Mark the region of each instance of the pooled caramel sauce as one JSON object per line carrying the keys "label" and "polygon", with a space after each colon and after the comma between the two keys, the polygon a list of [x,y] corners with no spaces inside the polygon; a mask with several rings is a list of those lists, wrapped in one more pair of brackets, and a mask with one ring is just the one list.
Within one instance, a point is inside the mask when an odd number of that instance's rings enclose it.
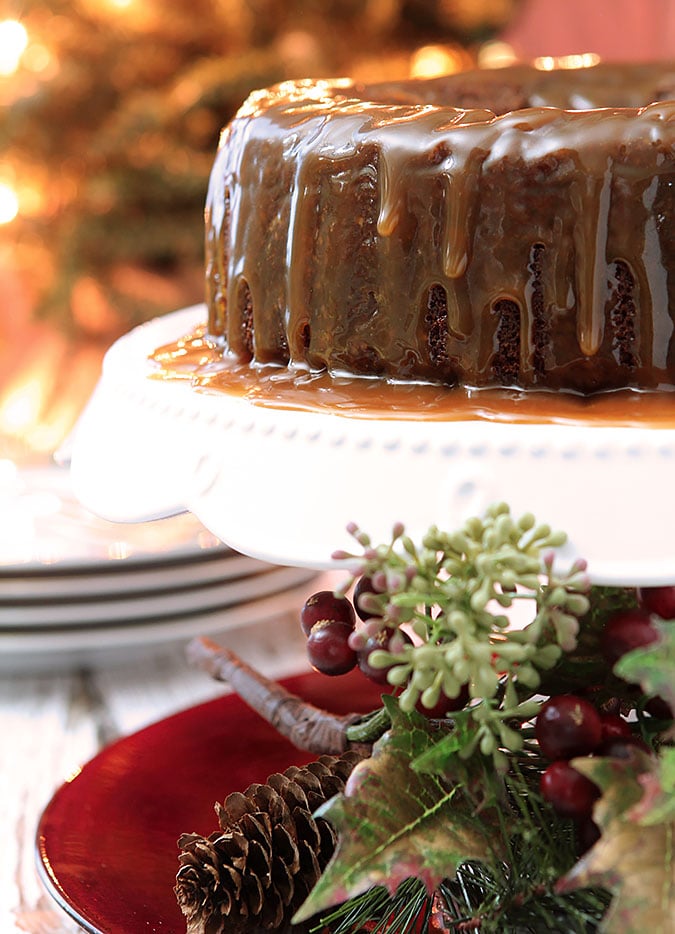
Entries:
{"label": "pooled caramel sauce", "polygon": [[485,421],[499,423],[668,428],[675,428],[675,392],[646,392],[633,390],[599,393],[593,396],[580,396],[571,393],[504,389],[474,389],[423,383],[395,382],[373,378],[345,376],[286,367],[243,364],[223,354],[222,344],[208,336],[205,328],[198,328],[192,333],[157,349],[150,358],[154,368],[151,378],[188,381],[198,391],[222,393],[246,399],[253,404],[273,408],[329,413],[352,418],[426,421]]}

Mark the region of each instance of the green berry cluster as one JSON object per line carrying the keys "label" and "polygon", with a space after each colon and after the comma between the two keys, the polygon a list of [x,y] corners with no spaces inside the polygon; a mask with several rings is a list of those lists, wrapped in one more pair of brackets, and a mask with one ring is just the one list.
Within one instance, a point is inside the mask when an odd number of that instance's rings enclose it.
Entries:
{"label": "green berry cluster", "polygon": [[[540,671],[552,668],[564,652],[574,650],[580,617],[588,611],[590,586],[584,562],[578,560],[566,574],[554,573],[554,549],[565,544],[565,535],[535,521],[530,513],[514,519],[507,505],[499,503],[489,508],[483,518],[471,518],[457,531],[448,533],[432,526],[418,548],[406,534],[402,524],[395,525],[389,544],[373,547],[368,535],[352,524],[348,529],[364,551],[361,557],[340,552],[333,557],[358,563],[352,566],[353,577],[345,583],[345,592],[358,576],[369,576],[374,592],[361,599],[361,608],[374,616],[368,626],[394,632],[402,626],[413,635],[413,644],[394,636],[383,649],[372,652],[368,661],[375,668],[387,669],[387,682],[401,689],[399,704],[405,712],[419,705],[432,709],[443,695],[452,699],[469,689],[473,730],[463,753],[468,756],[476,747],[503,765],[502,747],[514,753],[522,746],[522,735],[508,723],[530,719],[539,710],[539,702],[531,699],[540,682]],[[527,623],[516,629],[505,611],[526,602]]]}

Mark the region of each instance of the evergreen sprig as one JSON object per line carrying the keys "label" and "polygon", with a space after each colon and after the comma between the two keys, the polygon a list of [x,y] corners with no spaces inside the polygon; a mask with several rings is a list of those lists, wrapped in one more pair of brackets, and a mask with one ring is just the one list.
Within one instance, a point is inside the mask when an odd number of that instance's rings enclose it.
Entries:
{"label": "evergreen sprig", "polygon": [[564,893],[556,892],[556,882],[576,860],[575,838],[568,821],[558,818],[541,800],[532,776],[516,770],[507,779],[509,809],[504,809],[500,828],[507,842],[508,860],[496,868],[475,860],[463,862],[452,879],[445,879],[431,895],[419,878],[406,879],[391,896],[384,887],[376,887],[346,902],[321,919],[333,934],[352,934],[363,929],[378,934],[408,934],[412,931],[444,930],[465,934],[538,934],[545,930],[575,934],[585,934],[596,929],[609,903],[609,892],[597,886]]}
{"label": "evergreen sprig", "polygon": [[516,763],[507,776],[502,777],[486,769],[482,771],[482,792],[493,805],[500,799],[500,808],[490,810],[499,819],[494,831],[505,843],[505,859],[489,865],[480,860],[468,859],[461,863],[452,877],[445,878],[431,893],[420,878],[412,877],[401,883],[392,895],[384,886],[376,886],[342,904],[321,918],[322,930],[330,930],[331,934],[356,934],[365,931],[378,934],[411,934],[415,932],[446,931],[455,934],[540,934],[545,930],[571,934],[586,934],[597,929],[611,899],[608,891],[598,886],[559,892],[557,882],[575,863],[578,857],[576,835],[569,822],[558,816],[544,802],[538,790],[539,762],[532,760],[522,768]]}

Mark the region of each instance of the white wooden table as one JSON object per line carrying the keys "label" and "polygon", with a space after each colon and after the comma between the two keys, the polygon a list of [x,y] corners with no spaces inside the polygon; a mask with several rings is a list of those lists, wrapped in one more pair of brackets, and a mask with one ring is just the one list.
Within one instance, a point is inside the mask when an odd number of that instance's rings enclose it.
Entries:
{"label": "white wooden table", "polygon": [[[49,674],[0,675],[0,826],[3,832],[0,847],[0,934],[71,934],[81,929],[61,911],[44,888],[36,873],[34,849],[35,833],[40,814],[54,792],[64,780],[109,742],[194,704],[222,695],[228,688],[213,681],[204,673],[190,669],[180,648],[131,664]],[[304,643],[296,613],[286,613],[270,626],[263,624],[229,633],[226,644],[261,671],[279,678],[306,668]]]}

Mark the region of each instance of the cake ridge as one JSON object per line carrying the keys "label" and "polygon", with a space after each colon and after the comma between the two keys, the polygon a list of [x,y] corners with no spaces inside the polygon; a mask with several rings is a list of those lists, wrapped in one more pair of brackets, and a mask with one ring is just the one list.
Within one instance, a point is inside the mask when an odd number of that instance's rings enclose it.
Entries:
{"label": "cake ridge", "polygon": [[[521,67],[502,70],[502,82],[514,81],[514,97],[520,102],[526,77],[531,81],[530,97],[544,102],[497,114],[476,97],[497,79],[477,73],[470,108],[430,101],[428,85],[410,82],[362,87],[347,81],[288,82],[252,96],[222,135],[207,195],[206,230],[209,332],[224,337],[228,352],[259,362],[473,386],[506,385],[587,393],[632,386],[647,390],[675,384],[670,283],[675,275],[675,251],[667,233],[672,211],[670,176],[675,176],[675,100],[637,102],[634,87],[625,93],[632,106],[568,110],[547,103],[541,88],[550,87],[555,100],[560,82],[579,80],[590,100],[590,76],[542,74]],[[675,70],[664,66],[621,70],[597,66],[595,81],[619,75],[627,86],[636,74],[643,93],[674,81]],[[632,336],[626,350],[626,325],[618,325],[613,271],[619,262],[629,271]],[[541,251],[540,297],[547,326],[534,334],[530,264],[535,244]],[[438,320],[431,340],[426,320],[432,287],[444,290],[447,325],[442,353]],[[506,367],[497,350],[503,335],[519,333],[519,346]],[[434,84],[452,101],[453,90],[470,84],[472,75]],[[424,86],[428,97],[417,103],[406,98]],[[249,339],[243,341],[240,328],[247,315]]]}

